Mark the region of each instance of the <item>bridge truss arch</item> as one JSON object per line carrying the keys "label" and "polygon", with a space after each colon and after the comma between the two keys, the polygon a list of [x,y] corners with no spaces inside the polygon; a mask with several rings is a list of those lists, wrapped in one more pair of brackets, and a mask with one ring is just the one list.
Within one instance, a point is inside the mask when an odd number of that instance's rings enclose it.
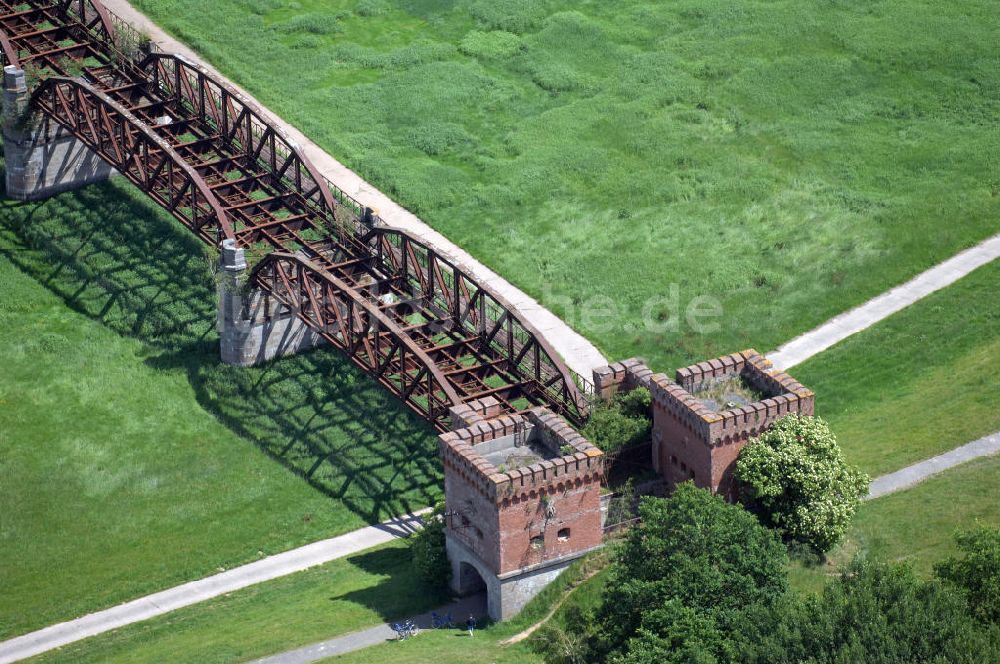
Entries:
{"label": "bridge truss arch", "polygon": [[250,283],[293,312],[313,330],[341,351],[419,414],[433,422],[446,420],[452,407],[462,403],[462,399],[430,355],[372,300],[317,265],[302,257],[275,251],[266,257],[252,270]]}
{"label": "bridge truss arch", "polygon": [[588,411],[582,382],[523,315],[456,263],[405,231],[385,227],[370,211],[322,177],[301,149],[263,112],[212,73],[178,56],[158,53],[153,49],[121,51],[120,45],[141,42],[96,0],[24,1],[0,0],[0,34],[5,63],[30,66],[38,79],[31,101],[44,122],[56,123],[84,143],[205,242],[215,247],[230,239],[256,264],[249,279],[267,301],[290,311],[440,430],[448,429],[451,406],[493,396],[508,414],[543,405],[581,425]]}
{"label": "bridge truss arch", "polygon": [[56,77],[45,80],[32,95],[32,103],[48,118],[66,129],[203,240],[214,245],[235,237],[229,218],[218,199],[205,181],[168,142],[139,120],[122,105],[83,80]]}

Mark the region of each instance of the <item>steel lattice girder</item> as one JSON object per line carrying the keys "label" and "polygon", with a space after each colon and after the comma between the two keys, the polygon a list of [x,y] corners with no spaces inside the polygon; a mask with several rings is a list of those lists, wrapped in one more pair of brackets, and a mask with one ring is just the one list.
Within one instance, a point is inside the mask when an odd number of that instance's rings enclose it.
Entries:
{"label": "steel lattice girder", "polygon": [[[116,31],[109,13],[100,1],[94,0],[60,0],[56,2],[13,2],[9,0],[0,0],[0,11],[4,12],[0,18],[4,24],[0,31],[4,65],[13,65],[21,68],[37,59],[48,60],[70,50],[84,48],[91,39],[113,47],[116,43]],[[38,29],[32,25],[33,19],[37,14],[49,19],[51,27]],[[76,41],[73,45],[39,50],[45,44],[53,45],[66,37],[71,37]],[[19,9],[27,4],[29,9]]]}
{"label": "steel lattice girder", "polygon": [[[32,96],[45,117],[70,131],[209,244],[217,247],[221,239],[235,239],[240,247],[267,245],[272,252],[253,270],[252,281],[266,297],[286,307],[441,430],[447,427],[451,406],[494,395],[507,412],[542,404],[581,424],[588,408],[577,378],[539,334],[512,306],[480,285],[467,272],[406,232],[379,227],[359,204],[323,178],[296,145],[235,90],[181,57],[150,53],[137,60],[118,52],[113,24],[99,2],[31,3],[33,10],[17,13],[8,0],[0,0],[0,24],[6,33],[11,25],[19,28],[4,44],[55,71],[63,71],[66,57],[82,68],[84,78],[51,77]],[[73,44],[55,59],[36,30],[24,29],[27,14],[44,17],[56,35],[72,35]],[[116,39],[138,41],[123,28]],[[86,55],[92,55],[100,64],[82,66]]]}
{"label": "steel lattice girder", "polygon": [[277,180],[282,180],[305,199],[313,203],[323,212],[334,214],[342,203],[335,201],[327,182],[298,148],[277,128],[263,117],[262,113],[245,102],[240,95],[228,86],[217,81],[205,70],[178,56],[155,53],[150,55],[139,65],[162,98],[182,106],[189,115],[205,123],[219,134],[222,141],[239,147],[247,158],[254,162],[260,161],[266,164],[270,175]]}
{"label": "steel lattice girder", "polygon": [[50,78],[41,85],[34,95],[34,103],[48,116],[70,132],[209,244],[218,245],[224,239],[235,238],[227,215],[203,179],[160,137],[133,116],[122,106],[80,79]]}
{"label": "steel lattice girder", "polygon": [[299,256],[276,252],[264,258],[252,272],[250,282],[287,307],[334,346],[347,353],[351,360],[404,400],[414,410],[436,424],[447,422],[450,407],[461,404],[462,400],[429,356],[371,301],[339,279]]}
{"label": "steel lattice girder", "polygon": [[411,295],[419,298],[443,320],[448,320],[453,329],[460,329],[476,335],[479,340],[478,349],[488,362],[505,361],[505,367],[519,378],[526,391],[537,395],[552,408],[572,421],[581,422],[585,419],[588,407],[573,374],[544,338],[515,308],[481,286],[452,261],[403,231],[381,227],[369,232],[364,239],[370,253],[376,257],[381,272],[406,284]]}

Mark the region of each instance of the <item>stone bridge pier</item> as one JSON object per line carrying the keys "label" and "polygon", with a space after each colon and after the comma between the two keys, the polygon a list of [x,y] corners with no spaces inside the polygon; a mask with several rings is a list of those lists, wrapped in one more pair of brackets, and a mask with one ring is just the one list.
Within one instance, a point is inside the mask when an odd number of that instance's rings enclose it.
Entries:
{"label": "stone bridge pier", "polygon": [[[111,166],[65,129],[30,107],[31,96],[24,70],[7,65],[4,69],[3,112],[3,142],[7,196],[16,200],[31,201],[40,200],[107,179],[117,173]],[[313,332],[289,310],[258,291],[248,291],[245,286],[248,271],[243,249],[236,248],[234,241],[226,240],[221,250],[218,290],[219,306],[217,322],[222,360],[231,365],[250,366],[326,343],[320,336]]]}
{"label": "stone bridge pier", "polygon": [[218,285],[219,304],[217,326],[220,339],[220,350],[223,363],[241,366],[252,366],[280,357],[296,353],[325,343],[324,339],[308,327],[291,310],[269,298],[259,290],[247,290],[248,269],[243,248],[237,248],[235,240],[225,240],[222,245]]}
{"label": "stone bridge pier", "polygon": [[25,201],[38,200],[107,179],[115,173],[114,169],[65,129],[38,113],[33,113],[30,108],[30,95],[24,70],[8,64],[4,69],[3,127],[4,156],[6,171],[6,189],[8,197]]}

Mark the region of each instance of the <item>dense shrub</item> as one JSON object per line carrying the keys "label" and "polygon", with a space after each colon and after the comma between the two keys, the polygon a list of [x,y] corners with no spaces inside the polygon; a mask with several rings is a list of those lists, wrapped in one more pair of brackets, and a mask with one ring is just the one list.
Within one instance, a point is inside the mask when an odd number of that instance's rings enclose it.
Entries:
{"label": "dense shrub", "polygon": [[252,13],[258,15],[264,15],[270,12],[281,8],[283,3],[279,0],[240,0],[239,4],[243,6]]}
{"label": "dense shrub", "polygon": [[966,557],[938,566],[948,583],[919,579],[910,567],[856,558],[839,577],[830,580],[820,595],[803,595],[787,590],[785,550],[778,538],[749,513],[686,482],[670,499],[645,499],[641,506],[643,520],[612,553],[612,563],[601,603],[596,611],[580,610],[564,616],[565,629],[552,629],[533,645],[552,664],[605,661],[615,664],[750,664],[880,662],[888,664],[919,662],[969,664],[1000,661],[1000,626],[974,619],[992,600],[975,597],[972,591],[996,586],[998,530],[986,527],[960,537],[960,546]]}
{"label": "dense shrub", "polygon": [[541,88],[552,93],[565,92],[580,89],[586,85],[586,79],[568,64],[556,62],[543,64],[534,68],[532,72],[532,80]]}
{"label": "dense shrub", "polygon": [[332,51],[340,62],[368,69],[383,69],[387,70],[412,68],[422,64],[449,59],[456,53],[456,48],[450,44],[425,40],[418,40],[403,47],[386,52],[349,43],[342,44]]}
{"label": "dense shrub", "polygon": [[462,126],[453,123],[443,122],[434,122],[422,125],[411,130],[407,141],[428,155],[434,156],[440,155],[471,144],[474,139]]}
{"label": "dense shrub", "polygon": [[827,551],[844,536],[861,500],[868,492],[869,478],[846,462],[834,436],[823,419],[792,415],[781,419],[767,431],[752,440],[741,452],[737,461],[736,476],[750,505],[759,512],[765,523],[780,530],[788,538],[809,544],[821,553]]}
{"label": "dense shrub", "polygon": [[644,442],[649,439],[651,431],[651,395],[646,388],[638,388],[627,393],[620,393],[609,403],[602,403],[595,406],[587,423],[580,433],[606,453]]}
{"label": "dense shrub", "polygon": [[1000,628],[984,629],[971,617],[961,596],[938,582],[920,580],[909,567],[856,559],[838,578],[828,583],[821,596],[803,599],[791,594],[777,605],[767,610],[744,613],[729,647],[730,661],[752,664],[772,664],[786,662],[894,662],[975,663],[1000,661]]}
{"label": "dense shrub", "polygon": [[935,572],[939,578],[954,586],[966,597],[973,615],[983,622],[1000,625],[1000,528],[993,526],[982,526],[974,530],[957,535],[957,546],[964,556],[950,558],[935,566]]}
{"label": "dense shrub", "polygon": [[388,12],[389,6],[386,0],[362,0],[356,6],[354,11],[358,16],[367,17],[378,16]]}
{"label": "dense shrub", "polygon": [[424,518],[424,527],[413,536],[411,542],[411,549],[414,566],[418,573],[428,585],[438,591],[442,591],[446,589],[450,580],[451,570],[445,547],[444,522],[444,515],[445,507],[443,503],[438,503],[431,514]]}
{"label": "dense shrub", "polygon": [[545,3],[540,0],[481,0],[472,6],[471,13],[477,24],[488,30],[500,30],[520,34],[536,29],[546,13]]}
{"label": "dense shrub", "polygon": [[788,560],[781,542],[746,511],[686,482],[668,499],[645,498],[639,507],[643,523],[630,531],[621,547],[614,554],[610,580],[598,616],[598,633],[593,643],[595,656],[622,655],[633,646],[657,652],[681,647],[684,643],[697,641],[714,648],[716,640],[715,633],[729,622],[729,614],[750,605],[770,604],[786,590],[785,566]]}
{"label": "dense shrub", "polygon": [[274,25],[274,29],[283,34],[301,34],[324,35],[332,34],[340,31],[337,15],[318,13],[305,13],[295,15],[289,19]]}

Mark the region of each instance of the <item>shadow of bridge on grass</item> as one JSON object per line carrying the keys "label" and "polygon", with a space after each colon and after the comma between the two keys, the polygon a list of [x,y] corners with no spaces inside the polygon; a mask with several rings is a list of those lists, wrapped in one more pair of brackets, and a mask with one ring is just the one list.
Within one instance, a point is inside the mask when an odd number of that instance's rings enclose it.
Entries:
{"label": "shadow of bridge on grass", "polygon": [[161,372],[185,372],[201,406],[305,481],[368,522],[375,523],[435,502],[440,496],[441,475],[434,430],[334,350],[321,348],[254,368],[233,367],[220,363],[215,322],[217,307],[213,267],[214,259],[198,241],[128,184],[118,179],[35,203],[4,201],[0,213],[0,231],[16,242],[15,249],[0,248],[0,252],[24,272],[46,286],[70,308],[101,323],[118,334],[138,339],[148,350],[147,365]]}
{"label": "shadow of bridge on grass", "polygon": [[[362,578],[375,576],[381,579],[378,583],[330,597],[331,602],[343,602],[364,607],[379,615],[382,621],[399,620],[410,618],[419,613],[427,612],[450,601],[450,594],[427,587],[413,566],[409,549],[398,547],[385,547],[359,553],[344,559],[362,573]],[[419,627],[429,628],[430,624]]]}

